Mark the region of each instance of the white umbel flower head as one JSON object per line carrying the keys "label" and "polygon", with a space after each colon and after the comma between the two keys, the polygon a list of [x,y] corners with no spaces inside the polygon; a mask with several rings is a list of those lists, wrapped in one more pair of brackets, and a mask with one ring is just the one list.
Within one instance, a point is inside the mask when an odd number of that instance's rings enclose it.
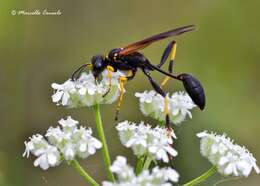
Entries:
{"label": "white umbel flower head", "polygon": [[58,122],[61,126],[62,127],[59,126],[55,128],[51,127],[47,132],[45,136],[47,137],[50,143],[58,147],[58,148],[63,155],[66,160],[71,160],[75,158],[77,156],[83,158],[85,158],[96,153],[96,149],[100,149],[102,146],[101,142],[92,136],[92,132],[91,128],[87,129],[81,126],[80,128],[76,125],[78,125],[78,121],[74,120],[69,116],[68,115],[67,119],[62,119]]}
{"label": "white umbel flower head", "polygon": [[229,138],[224,135],[218,135],[214,133],[209,133],[206,131],[199,133],[196,135],[201,138],[200,145],[201,154],[208,159],[211,163],[217,167],[219,173],[226,176],[242,176],[247,177],[253,169],[254,169],[258,175],[260,171],[256,164],[256,160],[253,156],[247,149],[236,144]]}
{"label": "white umbel flower head", "polygon": [[168,154],[172,156],[177,156],[177,152],[172,146],[173,140],[171,139],[176,138],[176,137],[173,131],[169,131],[165,128],[156,127],[152,129],[150,125],[146,125],[143,123],[137,124],[126,121],[119,123],[116,128],[118,130],[121,143],[128,148],[131,148],[136,156],[140,157],[141,156],[146,155],[150,157],[155,160],[161,160],[165,162],[169,162],[169,159]]}
{"label": "white umbel flower head", "polygon": [[[193,102],[192,100],[187,93],[181,92],[176,92],[171,96],[167,95],[169,102],[168,108],[169,112],[170,120],[171,122],[177,125],[179,124],[186,119],[187,116],[192,117],[190,110],[196,106]],[[140,105],[140,109],[144,115],[149,116],[160,121],[165,121],[164,106],[164,98],[159,94],[158,94],[153,90],[149,91],[146,91],[142,93],[136,93],[135,96],[139,98]]]}
{"label": "white umbel flower head", "polygon": [[[70,79],[65,82],[66,83],[60,84],[54,83],[51,85],[54,90],[54,94],[52,96],[52,101],[58,105],[66,106],[72,108],[88,106],[92,106],[98,104],[109,104],[115,101],[118,97],[120,93],[120,86],[118,80],[118,78],[125,75],[122,71],[112,72],[111,88],[108,94],[106,94],[109,88],[108,71],[104,70],[102,73],[102,79],[100,82],[96,82],[94,77],[92,73],[88,73],[84,72],[80,76],[75,82]],[[105,95],[107,96],[102,96]]]}
{"label": "white umbel flower head", "polygon": [[143,171],[137,176],[135,175],[132,167],[127,164],[127,162],[126,158],[122,156],[118,156],[114,162],[111,167],[111,171],[116,174],[118,179],[115,183],[109,182],[103,182],[103,186],[171,186],[170,182],[169,181],[177,183],[180,175],[173,169],[171,168],[161,168],[157,167],[153,168],[150,173],[147,169]]}
{"label": "white umbel flower head", "polygon": [[46,139],[41,135],[38,134],[31,137],[29,142],[25,142],[25,147],[26,147],[25,151],[23,155],[29,157],[30,152],[37,157],[34,163],[35,166],[39,166],[45,170],[51,167],[58,165],[61,161],[61,157],[68,161],[75,159],[76,157],[81,158],[86,158],[91,155],[95,154],[96,150],[102,148],[102,143],[97,139],[92,136],[92,132],[91,128],[87,129],[82,126],[78,127],[79,122],[75,120],[68,116],[67,119],[61,119],[59,122],[60,126],[55,127],[50,127],[47,131],[46,136],[45,134]]}

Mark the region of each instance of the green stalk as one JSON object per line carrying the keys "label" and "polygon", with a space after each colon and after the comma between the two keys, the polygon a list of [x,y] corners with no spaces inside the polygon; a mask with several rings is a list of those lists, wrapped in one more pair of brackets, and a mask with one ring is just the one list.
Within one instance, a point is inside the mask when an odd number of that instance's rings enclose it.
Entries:
{"label": "green stalk", "polygon": [[99,184],[85,171],[78,162],[77,160],[74,160],[70,161],[70,166],[71,164],[73,168],[74,167],[77,172],[89,183],[93,186],[99,186]]}
{"label": "green stalk", "polygon": [[115,182],[115,179],[113,174],[110,170],[111,163],[109,153],[105,136],[103,127],[102,120],[101,118],[99,105],[94,105],[96,106],[93,106],[95,114],[96,125],[99,138],[101,140],[102,144],[102,153],[104,161],[106,172],[107,176],[110,181]]}
{"label": "green stalk", "polygon": [[140,157],[138,157],[136,164],[135,170],[135,174],[137,175],[141,173],[143,167],[144,161],[144,157],[142,156]]}
{"label": "green stalk", "polygon": [[184,186],[193,186],[203,182],[208,178],[216,173],[217,169],[216,166],[212,166],[209,170],[198,177],[183,185]]}
{"label": "green stalk", "polygon": [[143,170],[145,170],[149,169],[150,163],[151,165],[152,159],[151,158],[147,156],[143,166]]}

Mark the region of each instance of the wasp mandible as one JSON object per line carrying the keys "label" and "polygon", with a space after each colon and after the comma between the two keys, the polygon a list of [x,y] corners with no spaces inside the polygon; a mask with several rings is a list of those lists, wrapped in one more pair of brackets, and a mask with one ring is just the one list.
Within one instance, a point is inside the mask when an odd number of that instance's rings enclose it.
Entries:
{"label": "wasp mandible", "polygon": [[[184,73],[177,75],[173,75],[173,67],[176,54],[176,48],[177,46],[176,41],[172,41],[169,43],[164,51],[159,64],[155,65],[150,62],[143,54],[137,51],[145,48],[153,43],[170,37],[179,35],[188,32],[195,30],[195,25],[189,25],[174,29],[155,35],[134,43],[122,48],[117,48],[113,49],[106,55],[96,55],[91,58],[91,63],[82,65],[73,73],[72,78],[74,80],[78,78],[80,74],[83,70],[87,69],[91,70],[96,80],[100,80],[101,72],[107,68],[108,74],[108,79],[112,79],[112,73],[118,70],[128,71],[128,75],[124,77],[120,77],[118,80],[120,84],[121,90],[119,99],[116,110],[116,115],[115,119],[117,120],[120,107],[123,97],[124,92],[123,89],[125,82],[133,79],[135,76],[138,69],[141,69],[142,71],[148,79],[155,91],[159,94],[164,97],[164,110],[166,121],[166,125],[168,128],[170,124],[168,110],[168,101],[166,96],[166,92],[162,88],[167,82],[171,78],[182,82],[187,92],[195,104],[202,110],[204,109],[205,105],[205,96],[203,88],[199,80],[198,80],[190,74]],[[152,71],[157,71],[166,76],[160,85],[152,78],[150,72]],[[170,59],[168,67],[168,73],[160,68],[166,63],[166,62],[169,57]],[[110,90],[111,83],[107,92],[102,96],[105,96]]]}

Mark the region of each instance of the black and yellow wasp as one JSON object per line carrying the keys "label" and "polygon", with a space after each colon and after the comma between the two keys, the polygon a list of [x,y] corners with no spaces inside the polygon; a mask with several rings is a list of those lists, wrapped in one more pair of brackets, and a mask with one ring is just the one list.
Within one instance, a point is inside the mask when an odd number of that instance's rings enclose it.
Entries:
{"label": "black and yellow wasp", "polygon": [[[176,36],[187,32],[195,30],[195,25],[189,25],[174,29],[149,37],[145,39],[126,46],[127,47],[113,49],[106,55],[97,55],[93,56],[91,60],[91,64],[85,64],[81,66],[73,73],[72,78],[74,80],[78,78],[81,72],[85,69],[91,70],[94,76],[97,81],[101,78],[101,72],[106,69],[108,70],[108,77],[111,81],[112,73],[118,70],[127,71],[129,72],[127,76],[118,78],[122,90],[125,82],[133,79],[138,69],[141,69],[142,71],[148,79],[155,91],[159,94],[164,97],[164,107],[166,122],[166,126],[169,127],[168,102],[165,91],[162,88],[170,78],[182,81],[184,87],[191,98],[196,105],[202,110],[204,109],[205,105],[205,96],[203,88],[199,80],[198,80],[191,75],[186,73],[184,73],[177,75],[173,75],[173,67],[176,51],[176,47],[177,45],[175,41],[171,41],[166,48],[162,56],[160,63],[157,65],[152,64],[143,54],[138,51],[148,46],[153,43],[167,38],[172,36]],[[150,72],[152,71],[156,71],[166,75],[165,79],[162,82],[160,86],[152,79]],[[116,121],[118,115],[124,92],[124,91],[121,91],[120,98],[117,106],[116,115]],[[167,60],[170,56],[170,60],[168,68],[168,73],[160,68],[167,62]],[[110,90],[110,86],[108,90],[103,96],[105,96]]]}

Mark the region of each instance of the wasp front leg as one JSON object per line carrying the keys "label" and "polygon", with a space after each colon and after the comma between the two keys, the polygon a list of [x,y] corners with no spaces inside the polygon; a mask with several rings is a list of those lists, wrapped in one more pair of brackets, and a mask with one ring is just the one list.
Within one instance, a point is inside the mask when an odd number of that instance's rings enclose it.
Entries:
{"label": "wasp front leg", "polygon": [[124,84],[127,80],[127,77],[119,77],[118,79],[120,86],[120,95],[119,100],[117,104],[115,118],[116,122],[118,119],[118,117],[122,101],[123,101],[123,96],[125,92],[124,85]]}
{"label": "wasp front leg", "polygon": [[[163,54],[160,62],[157,66],[157,67],[161,68],[166,62],[169,56],[170,56],[170,61],[168,67],[168,72],[171,73],[173,72],[173,67],[176,54],[177,43],[175,41],[171,41],[167,46]],[[171,77],[166,76],[162,82],[160,86],[162,87],[167,83],[170,78]]]}
{"label": "wasp front leg", "polygon": [[115,69],[111,66],[109,65],[107,66],[107,70],[108,72],[107,77],[109,84],[108,85],[108,89],[104,95],[103,93],[103,97],[104,97],[110,92],[112,84],[112,78],[114,70]]}

